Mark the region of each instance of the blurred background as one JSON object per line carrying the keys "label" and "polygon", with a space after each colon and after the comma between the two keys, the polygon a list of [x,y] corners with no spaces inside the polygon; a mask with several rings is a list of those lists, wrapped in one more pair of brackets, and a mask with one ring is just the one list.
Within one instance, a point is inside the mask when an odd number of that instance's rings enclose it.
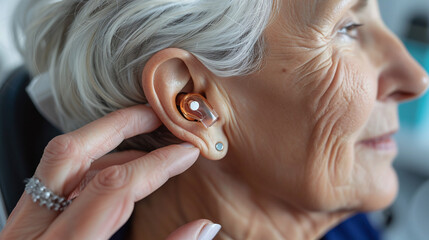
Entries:
{"label": "blurred background", "polygon": [[[10,20],[14,9],[18,1],[4,0],[0,0],[0,87],[6,78],[13,69],[17,67],[21,64],[21,60],[18,53],[14,49],[9,26],[10,26]],[[4,225],[6,217],[5,211],[5,207],[1,191],[0,192],[0,229],[2,229]]]}
{"label": "blurred background", "polygon": [[[400,190],[396,201],[390,208],[370,214],[370,219],[383,233],[383,239],[390,240],[400,240],[409,239],[418,240],[429,239],[429,93],[418,100],[404,104],[400,108],[401,130],[396,136],[399,147],[399,154],[394,164],[397,171],[400,183]],[[386,24],[395,34],[399,36],[415,59],[429,72],[429,0],[379,0],[381,14]],[[9,27],[12,14],[17,1],[5,0],[0,0],[0,85],[11,71],[22,64],[19,56],[14,48]],[[0,192],[0,230],[4,224],[6,218]]]}
{"label": "blurred background", "polygon": [[[399,148],[399,154],[394,163],[399,178],[400,188],[398,196],[395,202],[390,208],[371,215],[374,222],[383,232],[383,239],[392,240],[414,239],[418,240],[429,239],[429,94],[427,93],[417,101],[401,104],[400,109],[401,130],[396,137]],[[395,34],[399,36],[413,57],[429,72],[429,0],[379,0],[380,10],[385,23]]]}

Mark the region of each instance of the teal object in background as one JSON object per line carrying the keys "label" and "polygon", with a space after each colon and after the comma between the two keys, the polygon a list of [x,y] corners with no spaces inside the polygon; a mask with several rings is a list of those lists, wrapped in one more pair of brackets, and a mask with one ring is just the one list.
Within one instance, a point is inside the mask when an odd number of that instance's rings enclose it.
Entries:
{"label": "teal object in background", "polygon": [[[417,100],[412,101],[400,105],[399,110],[401,125],[409,129],[429,129],[429,94],[427,91],[426,94]],[[411,40],[404,40],[404,43],[410,53],[423,67],[429,73],[429,45],[424,43]]]}

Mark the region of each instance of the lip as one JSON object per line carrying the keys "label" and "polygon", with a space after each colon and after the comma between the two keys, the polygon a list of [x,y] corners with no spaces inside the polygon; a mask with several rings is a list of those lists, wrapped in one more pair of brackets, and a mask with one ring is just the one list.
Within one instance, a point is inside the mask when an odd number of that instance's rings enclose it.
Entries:
{"label": "lip", "polygon": [[366,147],[379,151],[397,151],[397,146],[396,142],[393,137],[393,136],[396,132],[397,131],[393,131],[386,134],[376,137],[363,140],[358,143]]}

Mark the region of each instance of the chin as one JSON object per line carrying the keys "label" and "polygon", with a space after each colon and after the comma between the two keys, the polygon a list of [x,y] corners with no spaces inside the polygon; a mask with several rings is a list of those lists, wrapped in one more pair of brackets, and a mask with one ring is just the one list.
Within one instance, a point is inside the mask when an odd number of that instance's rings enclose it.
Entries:
{"label": "chin", "polygon": [[398,181],[397,175],[394,169],[391,166],[383,172],[378,172],[379,175],[375,178],[373,178],[374,182],[371,183],[369,187],[371,191],[367,191],[364,197],[361,205],[358,211],[367,212],[380,210],[386,208],[391,205],[394,201],[397,195],[399,186]]}
{"label": "chin", "polygon": [[355,146],[355,162],[359,167],[355,166],[354,179],[356,183],[355,188],[357,200],[355,205],[358,211],[365,212],[381,210],[391,205],[394,201],[397,195],[399,186],[396,172],[392,165],[393,161],[397,154],[396,144],[394,144],[388,149],[384,148],[378,149],[359,144]]}

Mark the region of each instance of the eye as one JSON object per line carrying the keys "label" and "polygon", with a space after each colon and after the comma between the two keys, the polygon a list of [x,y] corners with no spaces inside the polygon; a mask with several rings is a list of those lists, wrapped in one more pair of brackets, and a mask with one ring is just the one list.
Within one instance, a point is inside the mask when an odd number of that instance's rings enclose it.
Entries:
{"label": "eye", "polygon": [[363,26],[363,24],[353,23],[342,28],[338,31],[339,33],[347,36],[353,39],[358,39],[359,33],[358,29]]}

